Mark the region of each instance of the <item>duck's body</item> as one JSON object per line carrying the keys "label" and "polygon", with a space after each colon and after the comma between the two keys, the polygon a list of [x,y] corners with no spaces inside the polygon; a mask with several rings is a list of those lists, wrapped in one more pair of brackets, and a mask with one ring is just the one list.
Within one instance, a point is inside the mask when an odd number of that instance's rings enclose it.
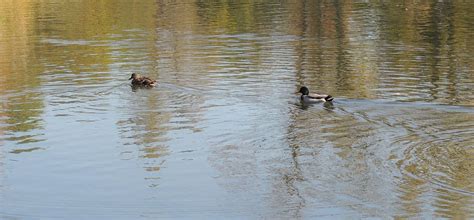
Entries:
{"label": "duck's body", "polygon": [[308,103],[328,102],[330,102],[334,99],[331,95],[321,94],[316,94],[312,93],[312,94],[309,93],[309,89],[306,87],[304,86],[300,88],[299,92],[302,93],[301,97],[300,97],[303,102]]}
{"label": "duck's body", "polygon": [[131,84],[133,85],[131,86],[148,87],[152,87],[156,86],[157,82],[157,81],[150,78],[148,77],[138,75],[140,74],[134,73],[133,73],[129,79],[130,80],[132,80]]}

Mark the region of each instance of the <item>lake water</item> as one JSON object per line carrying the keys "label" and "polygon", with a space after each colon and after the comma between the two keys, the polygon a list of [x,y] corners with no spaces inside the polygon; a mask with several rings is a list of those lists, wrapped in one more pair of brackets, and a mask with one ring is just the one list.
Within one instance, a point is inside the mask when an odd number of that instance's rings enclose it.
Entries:
{"label": "lake water", "polygon": [[[444,218],[467,219],[474,217],[474,1],[354,1],[140,1],[136,0],[68,1],[0,0],[0,219],[146,219],[169,218],[208,219],[250,218],[279,219],[314,218],[348,219],[369,218]],[[336,97],[333,104],[302,105],[296,92],[303,84],[315,92],[326,92]],[[132,90],[127,80],[134,71],[158,79],[157,88]]]}

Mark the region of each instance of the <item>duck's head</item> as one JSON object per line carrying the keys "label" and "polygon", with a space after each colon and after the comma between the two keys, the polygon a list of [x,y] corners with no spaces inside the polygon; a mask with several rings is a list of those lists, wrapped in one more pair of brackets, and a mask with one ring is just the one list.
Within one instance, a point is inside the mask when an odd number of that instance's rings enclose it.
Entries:
{"label": "duck's head", "polygon": [[138,75],[137,73],[132,73],[130,78],[128,79],[130,80],[135,79],[139,76]]}
{"label": "duck's head", "polygon": [[299,93],[302,93],[304,95],[308,95],[309,93],[309,89],[306,87],[304,86],[300,88]]}

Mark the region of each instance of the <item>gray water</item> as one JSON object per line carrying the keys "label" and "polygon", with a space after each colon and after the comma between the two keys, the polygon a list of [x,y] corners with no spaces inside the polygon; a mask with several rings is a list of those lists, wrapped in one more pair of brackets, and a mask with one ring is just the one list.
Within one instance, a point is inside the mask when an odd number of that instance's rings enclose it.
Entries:
{"label": "gray water", "polygon": [[[0,182],[0,219],[136,219],[181,218],[197,219],[246,218],[284,219],[307,218],[355,219],[362,218],[448,218],[465,219],[474,218],[474,17],[474,3],[470,1],[381,2],[377,1],[340,2],[336,1],[215,1],[66,1],[0,0]],[[300,102],[296,91],[304,84],[312,91],[329,93],[336,98],[333,103],[307,105]],[[133,71],[158,79],[159,85],[152,89],[132,89],[127,79]]]}

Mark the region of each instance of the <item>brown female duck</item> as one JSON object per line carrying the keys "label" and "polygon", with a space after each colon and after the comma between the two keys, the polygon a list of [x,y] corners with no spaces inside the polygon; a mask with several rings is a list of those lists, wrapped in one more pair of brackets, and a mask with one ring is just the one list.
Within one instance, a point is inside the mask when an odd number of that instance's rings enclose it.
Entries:
{"label": "brown female duck", "polygon": [[152,87],[156,86],[157,82],[157,81],[145,76],[140,76],[140,75],[136,73],[132,73],[131,77],[128,79],[133,81],[131,82],[132,86],[147,87]]}

